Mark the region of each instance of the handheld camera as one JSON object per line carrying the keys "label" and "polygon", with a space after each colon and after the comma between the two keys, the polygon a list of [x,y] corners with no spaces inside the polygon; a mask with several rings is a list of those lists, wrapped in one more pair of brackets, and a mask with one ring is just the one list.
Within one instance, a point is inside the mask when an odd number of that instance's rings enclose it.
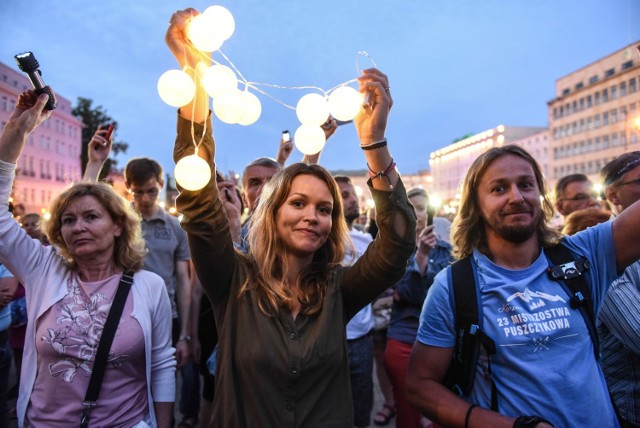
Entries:
{"label": "handheld camera", "polygon": [[45,107],[48,110],[54,110],[56,107],[56,100],[49,86],[45,85],[42,79],[42,74],[39,68],[39,64],[32,52],[26,52],[15,55],[16,61],[20,70],[27,74],[34,88],[37,95],[45,93],[49,95],[49,99]]}

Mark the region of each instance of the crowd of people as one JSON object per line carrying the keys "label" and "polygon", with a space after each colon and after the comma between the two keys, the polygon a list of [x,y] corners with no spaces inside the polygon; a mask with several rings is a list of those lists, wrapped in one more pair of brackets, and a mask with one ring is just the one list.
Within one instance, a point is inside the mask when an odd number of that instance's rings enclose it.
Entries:
{"label": "crowd of people", "polygon": [[[89,143],[89,158],[84,178],[55,197],[46,222],[35,213],[14,217],[8,204],[18,159],[29,135],[52,114],[45,107],[49,96],[23,91],[0,136],[0,238],[0,426],[7,426],[13,410],[20,427],[285,427],[357,427],[393,425],[404,428],[451,427],[640,427],[640,152],[623,153],[602,167],[603,192],[599,195],[586,175],[574,174],[560,179],[550,200],[540,167],[531,155],[515,144],[491,148],[474,160],[463,181],[460,204],[449,233],[428,213],[429,195],[423,188],[406,189],[397,171],[385,133],[392,100],[387,75],[369,68],[358,79],[361,93],[369,93],[370,104],[354,120],[375,206],[364,222],[353,182],[347,176],[333,176],[319,164],[320,152],[285,167],[293,144],[282,139],[276,159],[261,157],[249,162],[239,181],[216,170],[216,150],[207,95],[197,78],[195,100],[178,110],[174,161],[197,152],[209,163],[213,177],[201,191],[181,189],[175,204],[182,220],[169,215],[157,201],[165,182],[162,167],[151,158],[129,160],[124,172],[129,201],[96,179],[112,147],[105,129],[99,129]],[[188,9],[174,13],[164,40],[182,69],[195,69],[201,54],[187,41],[185,27],[196,11]],[[374,382],[380,386],[383,406],[374,409]],[[550,225],[554,212],[565,218],[561,230]],[[328,139],[337,129],[331,118],[323,128]],[[16,385],[8,385],[12,363],[18,376]],[[10,396],[18,396],[14,410],[7,407]],[[181,420],[174,420],[176,395]]]}

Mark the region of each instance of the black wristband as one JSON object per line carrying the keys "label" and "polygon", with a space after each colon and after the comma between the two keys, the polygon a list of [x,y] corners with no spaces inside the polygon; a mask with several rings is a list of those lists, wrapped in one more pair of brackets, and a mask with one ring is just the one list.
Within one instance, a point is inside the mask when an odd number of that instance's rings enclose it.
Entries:
{"label": "black wristband", "polygon": [[467,428],[469,427],[469,422],[471,414],[474,408],[478,407],[478,405],[476,404],[471,404],[466,413],[464,427]]}
{"label": "black wristband", "polygon": [[363,146],[361,144],[361,149],[364,150],[372,150],[381,148],[387,146],[387,141],[388,140],[384,139],[378,142]]}
{"label": "black wristband", "polygon": [[554,426],[550,422],[538,416],[520,416],[514,421],[513,428],[534,428],[540,423],[545,423]]}

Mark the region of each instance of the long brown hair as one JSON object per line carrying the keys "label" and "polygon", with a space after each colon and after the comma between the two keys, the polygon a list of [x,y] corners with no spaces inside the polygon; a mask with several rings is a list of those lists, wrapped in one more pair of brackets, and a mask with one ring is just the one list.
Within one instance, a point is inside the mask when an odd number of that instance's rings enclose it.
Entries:
{"label": "long brown hair", "polygon": [[[259,203],[252,216],[248,235],[249,251],[246,255],[249,268],[249,275],[239,291],[239,299],[248,291],[254,290],[259,294],[259,308],[266,316],[275,315],[281,307],[294,308],[297,299],[302,306],[301,313],[309,316],[320,311],[329,280],[335,268],[343,259],[350,242],[348,227],[344,219],[342,199],[337,185],[329,172],[321,166],[296,163],[278,172],[265,186],[261,194]],[[300,175],[312,175],[326,184],[333,199],[332,226],[326,242],[314,255],[312,262],[304,269],[299,278],[297,286],[300,292],[296,297],[284,283],[283,279],[286,249],[277,232],[276,221],[277,212],[289,195],[293,180]]]}
{"label": "long brown hair", "polygon": [[543,214],[540,218],[537,229],[539,242],[543,246],[555,245],[558,241],[559,233],[549,226],[549,222],[554,212],[553,206],[546,194],[546,184],[541,169],[535,159],[524,149],[516,145],[507,145],[500,147],[493,147],[482,154],[473,162],[468,171],[463,182],[459,209],[453,221],[451,231],[451,237],[454,248],[453,252],[454,256],[460,259],[471,255],[475,247],[485,254],[489,254],[484,222],[478,201],[477,192],[479,181],[493,161],[505,155],[514,155],[522,158],[532,166],[537,184],[542,200],[542,208]]}

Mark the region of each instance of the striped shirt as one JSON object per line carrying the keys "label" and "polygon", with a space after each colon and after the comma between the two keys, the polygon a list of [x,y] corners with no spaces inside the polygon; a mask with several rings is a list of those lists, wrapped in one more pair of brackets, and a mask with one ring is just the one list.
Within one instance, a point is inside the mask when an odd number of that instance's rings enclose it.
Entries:
{"label": "striped shirt", "polygon": [[626,269],[623,275],[612,283],[600,311],[597,324],[598,332],[601,342],[602,368],[611,393],[622,418],[635,426],[640,426],[640,261],[636,261]]}

